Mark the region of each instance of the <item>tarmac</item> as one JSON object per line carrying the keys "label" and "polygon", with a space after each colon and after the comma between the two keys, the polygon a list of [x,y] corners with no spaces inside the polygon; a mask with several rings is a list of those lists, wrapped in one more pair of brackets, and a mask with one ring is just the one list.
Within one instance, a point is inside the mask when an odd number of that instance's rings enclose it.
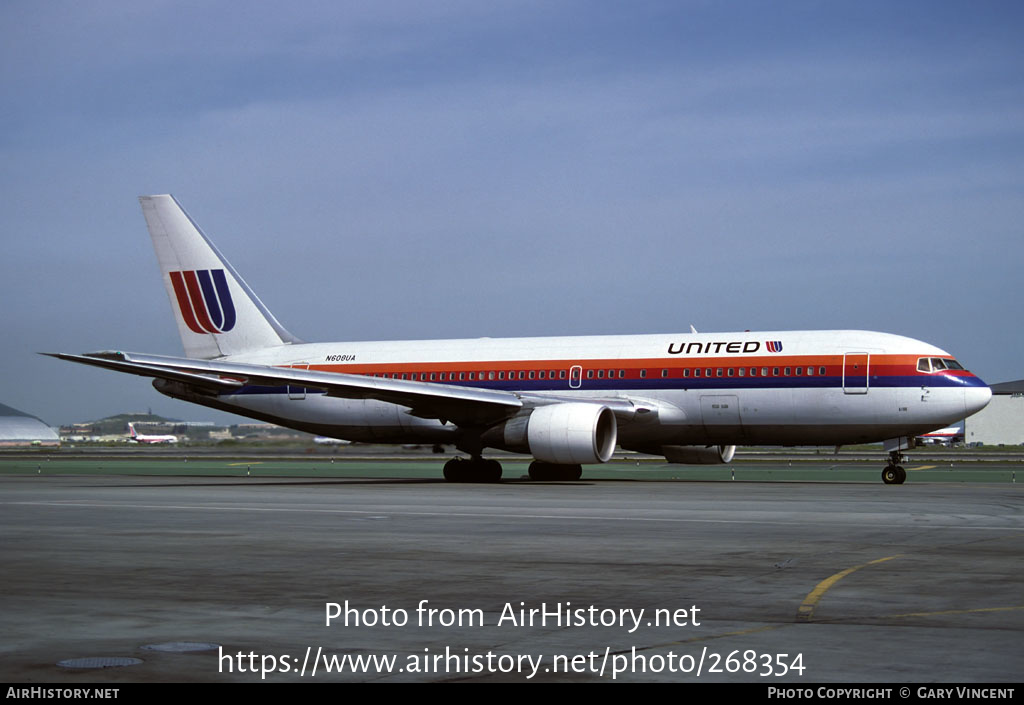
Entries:
{"label": "tarmac", "polygon": [[[872,482],[795,480],[790,482],[618,479],[541,483],[513,479],[496,484],[449,484],[381,463],[349,469],[345,477],[254,476],[250,461],[247,476],[70,474],[48,467],[0,475],[0,558],[3,568],[0,680],[23,683],[418,681],[608,681],[751,682],[792,687],[810,683],[982,683],[1019,681],[1024,663],[1024,493],[1015,481],[943,482],[913,474],[902,487]],[[117,662],[73,659],[137,659],[135,665],[75,668]]]}

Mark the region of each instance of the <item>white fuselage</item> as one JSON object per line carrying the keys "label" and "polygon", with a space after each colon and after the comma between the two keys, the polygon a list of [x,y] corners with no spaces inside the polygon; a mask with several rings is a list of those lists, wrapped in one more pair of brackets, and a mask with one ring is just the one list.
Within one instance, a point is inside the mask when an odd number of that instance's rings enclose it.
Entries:
{"label": "white fuselage", "polygon": [[[556,400],[597,399],[643,407],[647,412],[619,421],[618,443],[625,447],[680,444],[784,445],[861,443],[917,435],[946,426],[981,409],[990,399],[990,390],[979,378],[957,366],[948,353],[921,341],[895,335],[863,331],[816,331],[658,335],[292,344],[228,357],[226,361],[418,381],[427,384],[510,391],[526,399]],[[213,397],[184,395],[188,400],[320,434],[357,441],[456,443],[465,430],[449,422],[410,415],[407,407],[370,399],[341,399],[300,387],[250,387]],[[922,371],[921,359],[945,359],[953,369]]]}

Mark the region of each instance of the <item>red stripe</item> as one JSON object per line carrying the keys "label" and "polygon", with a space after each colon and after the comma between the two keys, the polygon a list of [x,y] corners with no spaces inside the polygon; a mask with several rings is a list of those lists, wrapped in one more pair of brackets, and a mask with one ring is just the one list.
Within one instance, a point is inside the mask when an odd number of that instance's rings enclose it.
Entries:
{"label": "red stripe", "polygon": [[182,272],[173,271],[169,273],[178,303],[179,309],[188,328],[192,331],[199,334],[204,334],[207,332],[201,328],[195,318],[186,288],[182,276]]}
{"label": "red stripe", "polygon": [[206,331],[204,332],[215,333],[219,332],[210,319],[206,307],[198,280],[194,271],[189,270],[182,273],[193,305],[193,309],[199,323]]}

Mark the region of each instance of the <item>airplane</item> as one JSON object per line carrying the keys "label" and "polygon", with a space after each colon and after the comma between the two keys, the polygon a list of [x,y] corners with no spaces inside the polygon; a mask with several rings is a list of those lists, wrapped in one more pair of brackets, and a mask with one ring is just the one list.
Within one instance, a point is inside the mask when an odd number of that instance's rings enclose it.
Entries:
{"label": "airplane", "polygon": [[318,445],[349,445],[352,441],[325,436],[316,436],[313,440],[314,443]]}
{"label": "airplane", "polygon": [[707,464],[730,463],[737,445],[842,445],[881,442],[890,457],[881,477],[886,484],[904,483],[903,451],[913,447],[915,437],[949,425],[983,408],[992,396],[989,387],[946,352],[927,343],[894,334],[856,330],[698,333],[606,336],[322,343],[305,343],[284,328],[171,194],[139,197],[184,348],[185,357],[111,351],[82,354],[45,353],[58,358],[153,379],[153,387],[166,396],[320,435],[367,443],[444,445],[465,453],[444,463],[444,479],[461,482],[501,480],[501,463],[483,456],[487,448],[532,455],[528,476],[536,480],[577,480],[584,465],[608,462],[616,448],[663,456],[670,463]]}
{"label": "airplane", "polygon": [[964,425],[956,425],[936,430],[917,437],[917,443],[922,445],[927,444],[936,444],[949,445],[964,441]]}
{"label": "airplane", "polygon": [[148,435],[138,434],[135,429],[133,422],[129,422],[128,425],[130,433],[129,439],[131,442],[153,444],[167,443],[174,444],[178,443],[178,438],[174,435]]}

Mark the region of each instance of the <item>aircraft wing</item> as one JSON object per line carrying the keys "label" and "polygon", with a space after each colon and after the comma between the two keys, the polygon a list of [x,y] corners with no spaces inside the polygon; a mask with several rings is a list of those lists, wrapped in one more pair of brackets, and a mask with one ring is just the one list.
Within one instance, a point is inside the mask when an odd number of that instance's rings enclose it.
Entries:
{"label": "aircraft wing", "polygon": [[513,392],[465,387],[284,367],[117,352],[99,352],[80,355],[61,353],[44,353],[52,357],[131,374],[177,382],[206,393],[229,393],[245,386],[293,386],[322,391],[330,396],[353,399],[372,399],[408,407],[410,415],[452,421],[461,426],[487,426],[510,417],[525,406],[522,396]]}

